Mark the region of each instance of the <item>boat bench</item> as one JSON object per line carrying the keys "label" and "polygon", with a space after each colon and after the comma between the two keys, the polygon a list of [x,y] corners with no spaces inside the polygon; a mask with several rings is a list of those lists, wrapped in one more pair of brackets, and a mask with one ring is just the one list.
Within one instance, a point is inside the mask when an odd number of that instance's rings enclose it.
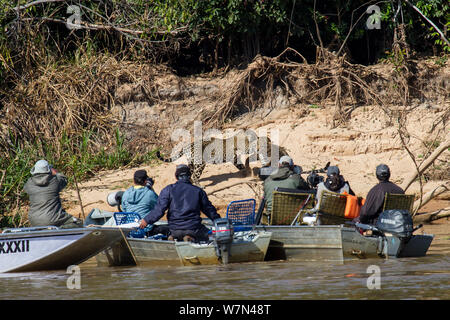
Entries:
{"label": "boat bench", "polygon": [[267,218],[266,224],[271,225],[292,225],[302,220],[304,213],[313,208],[315,194],[292,189],[278,188],[273,191],[272,211]]}

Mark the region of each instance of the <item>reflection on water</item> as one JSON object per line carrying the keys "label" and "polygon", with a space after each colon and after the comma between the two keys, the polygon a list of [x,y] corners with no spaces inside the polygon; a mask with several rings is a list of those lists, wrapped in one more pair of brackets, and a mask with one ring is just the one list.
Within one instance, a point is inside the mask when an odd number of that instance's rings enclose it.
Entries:
{"label": "reflection on water", "polygon": [[[64,270],[60,271],[7,274],[0,274],[0,299],[190,299],[247,299],[256,300],[273,299],[277,300],[286,299],[450,299],[450,256],[446,254],[431,254],[421,258],[384,259],[374,259],[347,261],[343,264],[276,261],[272,262],[233,264],[222,266],[168,267],[98,267],[93,263],[86,263],[81,266],[81,289],[68,289],[66,283],[69,276]],[[372,274],[366,272],[369,265],[378,265],[381,271],[381,290],[369,290],[367,286],[368,279]]]}

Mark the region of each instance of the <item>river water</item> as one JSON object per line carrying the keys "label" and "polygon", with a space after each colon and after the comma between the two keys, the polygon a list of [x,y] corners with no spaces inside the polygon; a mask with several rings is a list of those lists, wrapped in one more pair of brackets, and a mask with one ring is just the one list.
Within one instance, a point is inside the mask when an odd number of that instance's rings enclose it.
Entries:
{"label": "river water", "polygon": [[350,260],[343,263],[325,263],[274,261],[213,266],[173,267],[97,267],[94,258],[80,265],[78,287],[65,270],[46,272],[0,274],[0,300],[19,299],[49,299],[54,300],[117,299],[124,300],[149,299],[178,300],[182,299],[199,300],[232,300],[339,299],[450,299],[450,255],[446,253],[433,253],[420,258]]}

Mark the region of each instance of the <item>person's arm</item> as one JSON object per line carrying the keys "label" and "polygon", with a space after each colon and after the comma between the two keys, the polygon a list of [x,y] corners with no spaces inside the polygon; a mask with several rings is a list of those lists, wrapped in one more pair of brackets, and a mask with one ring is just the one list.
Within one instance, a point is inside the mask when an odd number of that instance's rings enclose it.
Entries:
{"label": "person's arm", "polygon": [[68,180],[67,177],[62,174],[58,172],[53,168],[52,169],[52,174],[55,175],[58,181],[58,185],[59,191],[63,190],[67,185],[68,184]]}
{"label": "person's arm", "polygon": [[165,187],[161,192],[159,196],[155,207],[142,219],[140,224],[140,228],[144,228],[149,224],[153,224],[157,221],[164,215],[166,210],[169,208],[170,202],[170,193],[169,188]]}
{"label": "person's arm", "polygon": [[206,216],[212,220],[214,220],[220,218],[220,215],[218,214],[216,209],[209,200],[205,191],[201,190],[200,198],[201,202],[201,210]]}
{"label": "person's arm", "polygon": [[363,223],[369,223],[373,218],[376,214],[379,209],[383,204],[384,198],[384,194],[378,190],[374,187],[368,193],[364,204],[361,208],[360,215],[360,222]]}

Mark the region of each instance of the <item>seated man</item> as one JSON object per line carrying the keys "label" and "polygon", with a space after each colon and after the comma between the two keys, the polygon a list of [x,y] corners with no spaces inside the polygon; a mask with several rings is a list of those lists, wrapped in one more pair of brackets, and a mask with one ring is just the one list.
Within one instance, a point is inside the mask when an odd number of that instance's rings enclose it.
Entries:
{"label": "seated man", "polygon": [[153,184],[153,180],[148,176],[146,170],[137,170],[134,174],[134,183],[135,185],[127,189],[124,193],[122,197],[121,203],[123,212],[134,212],[139,214],[142,218],[146,216],[155,206],[157,202],[158,196],[152,188]]}
{"label": "seated man", "polygon": [[190,179],[191,175],[190,168],[186,165],[179,165],[176,169],[175,175],[177,182],[166,187],[161,191],[156,205],[152,211],[141,221],[140,228],[145,228],[148,224],[153,224],[161,218],[168,209],[167,218],[170,231],[169,240],[179,240],[200,242],[201,241],[208,241],[208,228],[202,224],[202,220],[200,216],[200,212],[204,213],[212,220],[220,218],[215,208],[209,200],[204,190],[192,184]]}
{"label": "seated man", "polygon": [[264,196],[266,203],[267,213],[270,214],[272,206],[273,193],[276,187],[285,188],[307,190],[309,189],[309,187],[305,180],[301,177],[300,173],[296,173],[294,164],[292,159],[288,156],[282,156],[279,161],[278,170],[272,173],[269,177],[264,180]]}
{"label": "seated man", "polygon": [[322,194],[324,190],[328,191],[343,194],[341,193],[347,192],[348,194],[355,195],[353,191],[350,187],[348,182],[347,182],[340,173],[339,167],[335,166],[330,166],[327,170],[327,177],[325,181],[318,184],[317,189],[316,197],[317,201],[315,208],[317,210],[320,204]]}
{"label": "seated man", "polygon": [[389,181],[390,175],[390,170],[388,166],[383,164],[381,164],[376,167],[376,176],[379,181],[379,183],[372,188],[368,193],[364,204],[361,208],[361,210],[359,218],[359,222],[366,224],[375,224],[379,216],[382,211],[386,193],[399,194],[404,194],[404,191],[400,187],[393,183]]}
{"label": "seated man", "polygon": [[45,160],[38,160],[31,170],[31,176],[26,183],[24,187],[25,192],[29,195],[30,203],[28,217],[30,223],[32,227],[39,226],[56,226],[62,228],[74,228],[83,227],[83,222],[69,214],[62,209],[61,201],[59,194],[67,184],[67,179],[63,174],[59,173]]}

